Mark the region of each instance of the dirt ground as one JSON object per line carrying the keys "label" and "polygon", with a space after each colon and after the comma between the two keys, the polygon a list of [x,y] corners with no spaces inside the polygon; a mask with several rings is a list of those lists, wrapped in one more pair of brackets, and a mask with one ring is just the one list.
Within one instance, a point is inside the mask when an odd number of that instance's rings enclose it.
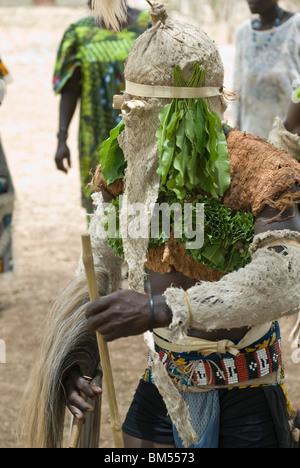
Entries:
{"label": "dirt ground", "polygon": [[[40,337],[39,331],[43,324],[51,301],[74,276],[81,249],[81,235],[86,229],[85,214],[80,205],[77,139],[78,113],[72,123],[69,140],[73,164],[68,175],[58,172],[54,165],[59,100],[52,94],[51,81],[56,50],[63,33],[68,24],[86,14],[85,8],[23,7],[0,9],[1,37],[0,51],[15,81],[9,88],[8,95],[0,113],[1,137],[13,178],[16,191],[16,199],[13,228],[15,268],[14,273],[0,277],[0,301],[5,304],[4,310],[0,311],[0,339],[6,342],[6,364],[0,364],[0,448],[11,448],[20,447],[16,439],[16,424],[22,392],[38,349]],[[121,420],[125,415],[136,385],[144,369],[147,356],[147,351],[142,337],[117,341],[109,345]],[[284,353],[287,373],[287,388],[294,406],[300,401],[300,364],[292,364],[292,349],[287,337],[295,318],[282,321]],[[104,394],[100,446],[104,448],[113,446],[106,400]],[[226,62],[226,73],[232,73],[233,47],[222,47],[221,51]]]}

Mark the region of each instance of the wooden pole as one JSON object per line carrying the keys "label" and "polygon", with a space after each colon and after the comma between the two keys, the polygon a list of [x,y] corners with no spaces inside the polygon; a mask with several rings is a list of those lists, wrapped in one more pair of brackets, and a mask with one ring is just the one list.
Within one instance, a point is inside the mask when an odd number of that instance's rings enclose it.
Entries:
{"label": "wooden pole", "polygon": [[[115,446],[117,448],[124,448],[124,444],[122,431],[119,413],[117,403],[112,371],[107,343],[100,334],[99,332],[96,332],[98,346],[103,374],[104,385],[106,386],[107,397],[111,421],[111,425]],[[90,298],[90,300],[96,300],[99,296],[98,287],[95,273],[91,242],[89,234],[84,234],[82,237],[82,245],[83,253],[82,257],[86,275]]]}

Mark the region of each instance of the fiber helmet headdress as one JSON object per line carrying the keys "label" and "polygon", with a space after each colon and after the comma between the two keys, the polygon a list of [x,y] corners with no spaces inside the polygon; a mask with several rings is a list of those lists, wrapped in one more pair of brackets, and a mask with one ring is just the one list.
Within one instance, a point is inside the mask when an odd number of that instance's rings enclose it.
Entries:
{"label": "fiber helmet headdress", "polygon": [[[168,16],[166,5],[162,2],[154,2],[150,12],[153,26],[137,39],[126,61],[125,74],[126,81],[153,86],[173,86],[173,71],[175,66],[179,65],[187,82],[191,76],[194,63],[198,63],[205,71],[205,87],[211,87],[216,88],[214,93],[215,97],[211,96],[209,100],[213,110],[217,112],[222,117],[227,105],[222,94],[224,75],[224,67],[217,47],[213,40],[203,31],[199,27],[173,20]],[[187,94],[180,97],[189,97]],[[162,101],[163,106],[167,101]]]}

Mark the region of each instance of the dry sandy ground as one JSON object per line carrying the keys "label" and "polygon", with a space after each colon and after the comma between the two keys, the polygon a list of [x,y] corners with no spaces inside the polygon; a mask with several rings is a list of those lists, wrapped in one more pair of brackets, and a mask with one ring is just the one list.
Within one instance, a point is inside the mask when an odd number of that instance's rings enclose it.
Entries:
{"label": "dry sandy ground", "polygon": [[[16,201],[14,217],[14,241],[15,273],[0,278],[0,300],[4,302],[6,307],[0,314],[0,339],[6,342],[7,364],[0,364],[0,448],[10,448],[19,447],[15,435],[20,399],[39,345],[39,330],[43,325],[49,305],[56,295],[73,278],[81,248],[80,236],[86,229],[85,215],[79,201],[79,177],[77,159],[77,136],[78,114],[72,124],[69,141],[73,158],[73,166],[67,177],[57,171],[53,161],[55,151],[58,114],[58,99],[52,94],[51,81],[56,49],[64,30],[69,23],[85,14],[85,8],[16,8],[0,8],[1,36],[1,53],[14,78],[5,103],[0,112],[1,136],[16,189]],[[121,420],[125,415],[137,382],[145,366],[147,352],[141,336],[133,339],[122,340],[109,345],[115,378]],[[292,364],[292,350],[287,340],[287,334],[294,320],[284,320],[283,324],[285,356],[288,379],[287,387],[294,405],[300,400],[300,365]],[[106,400],[104,395],[100,447],[113,447]],[[226,61],[226,72],[231,73],[233,52],[231,47],[223,47],[222,52]]]}

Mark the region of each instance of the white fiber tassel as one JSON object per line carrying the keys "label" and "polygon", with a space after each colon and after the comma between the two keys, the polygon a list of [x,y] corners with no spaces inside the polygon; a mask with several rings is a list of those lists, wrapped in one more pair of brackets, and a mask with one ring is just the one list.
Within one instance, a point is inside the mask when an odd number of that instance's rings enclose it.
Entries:
{"label": "white fiber tassel", "polygon": [[127,13],[126,0],[92,0],[92,8],[96,17],[98,18],[102,18],[107,28],[112,29],[118,32],[120,28],[121,23],[126,22],[127,17]]}
{"label": "white fiber tassel", "polygon": [[152,334],[149,332],[144,333],[144,339],[151,353],[152,364],[151,364],[153,380],[165,403],[169,416],[176,427],[179,435],[182,440],[184,447],[188,448],[192,445],[197,443],[199,438],[192,426],[189,410],[184,400],[168,375],[164,366],[160,360],[159,355],[156,351]]}
{"label": "white fiber tassel", "polygon": [[292,346],[295,347],[300,347],[300,312],[299,312],[297,320],[293,329],[290,334],[289,339],[289,341],[292,341]]}

